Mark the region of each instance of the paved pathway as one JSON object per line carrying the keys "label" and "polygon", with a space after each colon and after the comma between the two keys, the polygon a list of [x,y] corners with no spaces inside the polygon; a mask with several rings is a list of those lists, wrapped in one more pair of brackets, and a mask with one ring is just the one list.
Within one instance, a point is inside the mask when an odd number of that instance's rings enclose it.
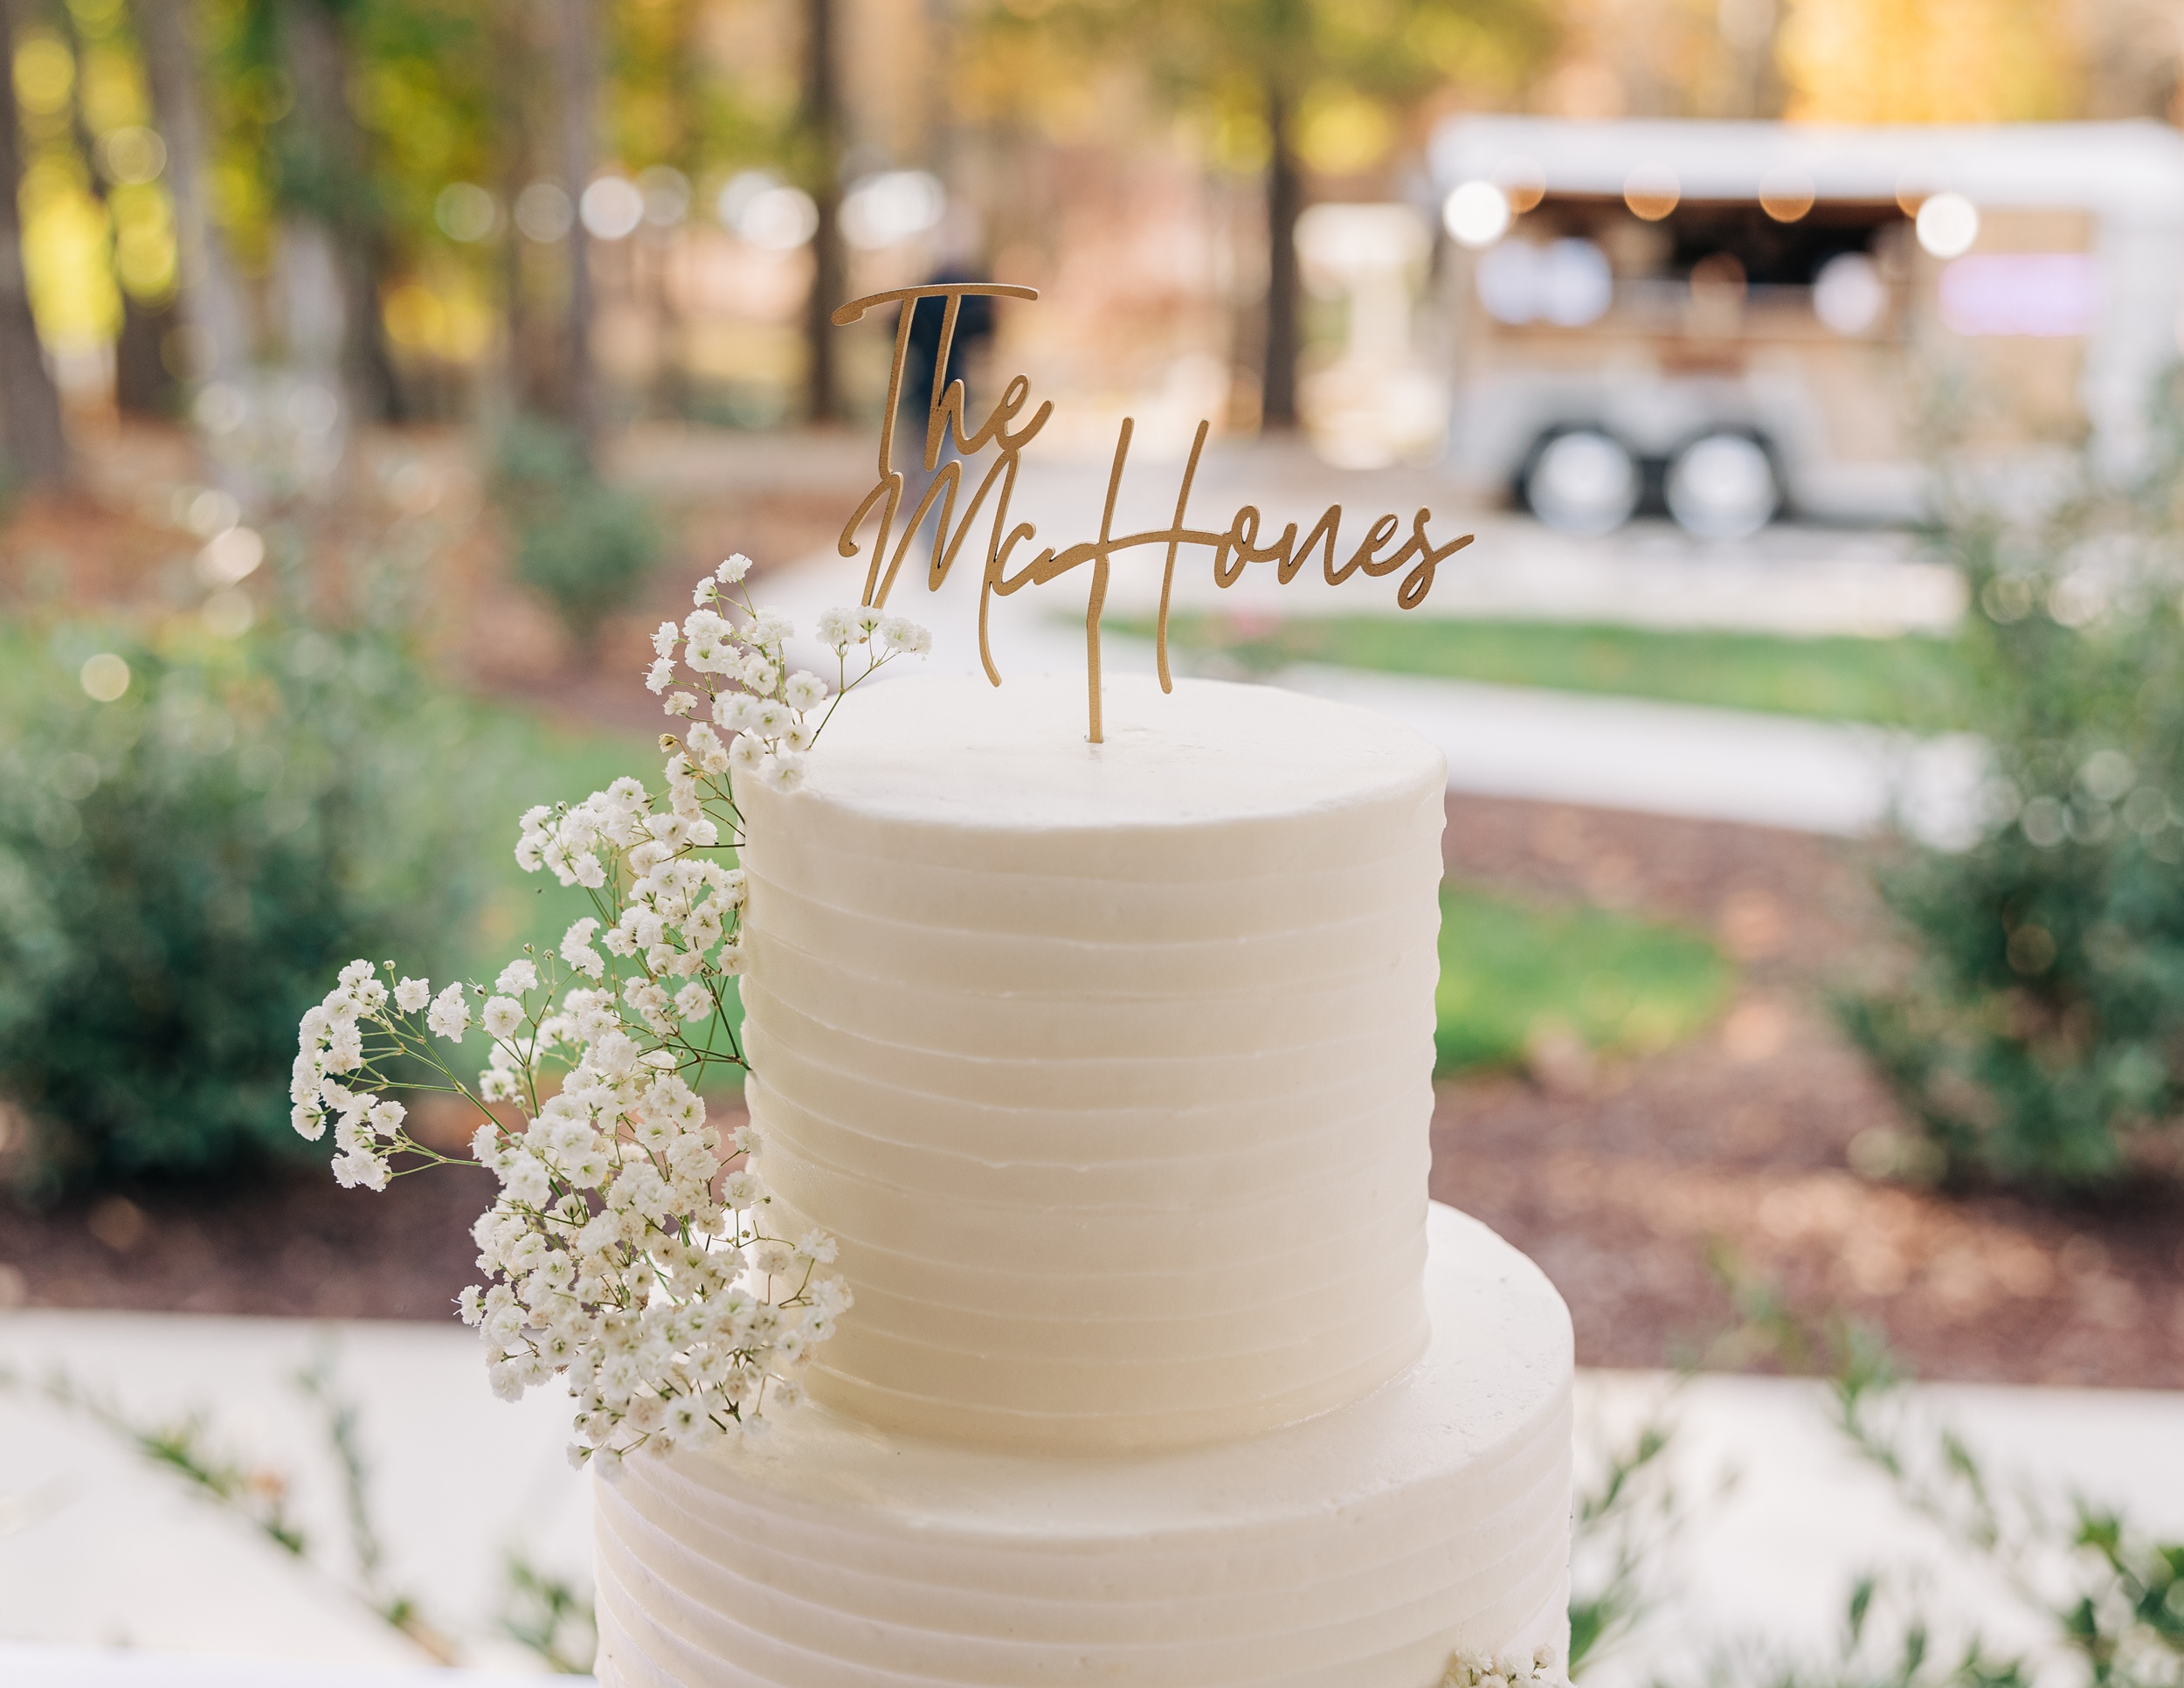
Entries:
{"label": "paved pathway", "polygon": [[[541,1391],[514,1408],[490,1397],[470,1334],[456,1326],[38,1311],[0,1315],[0,1352],[18,1376],[36,1380],[58,1367],[152,1422],[202,1413],[208,1436],[266,1469],[291,1474],[294,1512],[312,1537],[341,1540],[340,1488],[320,1434],[288,1378],[330,1343],[356,1401],[385,1528],[390,1584],[416,1591],[472,1667],[513,1670],[530,1661],[491,1635],[502,1553],[520,1544],[542,1567],[583,1580],[589,1531],[586,1484],[561,1460],[563,1403]],[[467,1678],[425,1675],[419,1651],[346,1596],[82,1417],[16,1391],[0,1394],[0,1680],[18,1688],[404,1688]],[[1696,1517],[1678,1538],[1647,1546],[1648,1583],[1664,1596],[1653,1617],[1587,1684],[1641,1688],[1652,1671],[1701,1663],[1744,1637],[1810,1657],[1835,1635],[1852,1577],[1897,1562],[1925,1568],[1938,1613],[1976,1620],[1998,1642],[2028,1635],[2009,1604],[1912,1519],[1828,1425],[1828,1392],[1814,1383],[1709,1376],[1681,1387],[1659,1373],[1585,1373],[1578,1387],[1580,1455],[1587,1463],[1655,1418],[1676,1426],[1668,1462]],[[2074,1493],[2125,1505],[2139,1527],[2184,1536],[2184,1394],[1941,1387],[1916,1392],[1914,1409],[1925,1424],[1955,1423],[2005,1486],[2025,1478],[2059,1501]]]}
{"label": "paved pathway", "polygon": [[[0,1364],[17,1381],[0,1394],[0,1641],[309,1660],[381,1670],[428,1666],[432,1660],[360,1602],[129,1449],[113,1432],[38,1393],[56,1374],[110,1399],[135,1422],[160,1428],[203,1412],[206,1443],[271,1481],[289,1477],[291,1511],[309,1540],[342,1576],[351,1571],[341,1490],[322,1422],[293,1378],[323,1351],[335,1355],[341,1384],[362,1406],[362,1440],[388,1540],[387,1587],[413,1593],[427,1621],[463,1640],[462,1662],[482,1667],[526,1669],[531,1656],[494,1634],[503,1608],[505,1554],[517,1548],[542,1571],[589,1579],[589,1494],[565,1463],[565,1400],[539,1391],[515,1407],[498,1402],[486,1387],[478,1339],[461,1325],[357,1321],[341,1324],[173,1315],[23,1311],[0,1315]],[[0,1663],[0,1683],[22,1682]]]}

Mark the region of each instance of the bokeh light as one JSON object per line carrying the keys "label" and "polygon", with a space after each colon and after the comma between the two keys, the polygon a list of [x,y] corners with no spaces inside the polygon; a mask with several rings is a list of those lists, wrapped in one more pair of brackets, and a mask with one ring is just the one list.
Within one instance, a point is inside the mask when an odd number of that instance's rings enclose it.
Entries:
{"label": "bokeh light", "polygon": [[1800,220],[1810,211],[1816,197],[1811,176],[1793,165],[1771,169],[1762,176],[1759,186],[1759,202],[1766,213],[1776,222],[1789,223]]}
{"label": "bokeh light", "polygon": [[844,198],[840,213],[843,239],[859,250],[878,250],[901,243],[936,227],[946,211],[947,195],[938,178],[923,170],[890,170],[865,177],[853,186]]}
{"label": "bokeh light", "polygon": [[1626,180],[1624,197],[1627,204],[1633,213],[1645,221],[1659,221],[1668,217],[1681,200],[1681,184],[1675,172],[1662,164],[1642,164],[1630,171]]}
{"label": "bokeh light", "polygon": [[556,183],[537,180],[524,188],[515,202],[515,218],[518,228],[528,239],[542,244],[553,244],[566,237],[574,223],[574,208],[566,191]]}
{"label": "bokeh light", "polygon": [[632,233],[645,218],[646,202],[642,190],[625,176],[612,173],[598,176],[586,186],[580,202],[579,211],[585,230],[594,237],[607,241],[621,240]]}
{"label": "bokeh light", "polygon": [[455,182],[444,188],[435,199],[435,221],[445,234],[457,242],[470,243],[482,240],[494,232],[499,220],[499,211],[492,195],[485,189],[472,183]]}
{"label": "bokeh light", "polygon": [[116,654],[103,652],[93,654],[84,661],[79,672],[79,679],[82,690],[95,702],[108,702],[116,701],[127,692],[131,681],[130,669],[125,660]]}
{"label": "bokeh light", "polygon": [[1919,246],[1931,255],[1946,259],[1957,258],[1969,250],[1979,235],[1980,219],[1976,207],[1963,195],[1952,191],[1939,193],[1926,199],[1918,211],[1915,225]]}
{"label": "bokeh light", "polygon": [[1462,183],[1448,195],[1443,207],[1443,221],[1449,235],[1463,246],[1477,249],[1490,246],[1507,232],[1512,220],[1512,206],[1503,189],[1490,182],[1476,180]]}
{"label": "bokeh light", "polygon": [[1832,257],[1821,266],[1814,280],[1813,300],[1815,313],[1828,328],[1841,336],[1854,336],[1866,333],[1879,321],[1888,305],[1888,290],[1876,266],[1868,255],[1859,253],[1846,253]]}

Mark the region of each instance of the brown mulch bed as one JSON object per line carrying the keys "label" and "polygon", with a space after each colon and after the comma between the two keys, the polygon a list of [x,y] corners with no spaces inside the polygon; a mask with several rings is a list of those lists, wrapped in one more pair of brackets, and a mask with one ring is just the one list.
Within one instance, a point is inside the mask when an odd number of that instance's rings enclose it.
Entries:
{"label": "brown mulch bed", "polygon": [[321,1317],[432,1318],[451,1315],[453,1297],[478,1276],[469,1226],[494,1196],[494,1180],[482,1169],[446,1169],[397,1180],[383,1194],[340,1189],[321,1166],[307,1165],[217,1187],[170,1187],[69,1203],[46,1212],[0,1209],[0,1304]]}
{"label": "brown mulch bed", "polygon": [[1879,1327],[1901,1363],[1921,1377],[2015,1382],[2184,1388],[2184,1190],[2152,1185],[2099,1204],[2051,1207],[1996,1194],[1954,1196],[1860,1178],[1849,1170],[1849,1145],[1863,1131],[1903,1130],[1896,1106],[1831,1022],[1824,995],[1885,940],[1883,923],[1850,847],[1753,828],[1462,797],[1451,799],[1448,852],[1452,871],[1480,882],[1545,896],[1583,897],[1672,916],[1708,929],[1743,967],[1738,997],[1713,1031],[1662,1055],[1598,1070],[1487,1077],[1443,1086],[1434,1124],[1434,1193],[1482,1217],[1542,1263],[1571,1303],[1583,1364],[1653,1366],[1699,1357],[1735,1320],[1714,1254],[1815,1321],[1836,1311]]}

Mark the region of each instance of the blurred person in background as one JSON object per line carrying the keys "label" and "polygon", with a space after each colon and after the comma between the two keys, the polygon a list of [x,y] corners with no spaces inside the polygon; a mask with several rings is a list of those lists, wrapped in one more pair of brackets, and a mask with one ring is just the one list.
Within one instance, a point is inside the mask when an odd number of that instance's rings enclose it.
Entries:
{"label": "blurred person in background", "polygon": [[[954,453],[945,437],[933,470],[925,462],[926,428],[934,395],[946,305],[941,298],[914,301],[898,413],[896,438],[910,460],[904,467],[906,506],[914,510],[935,477],[938,464]],[[982,261],[983,231],[974,210],[959,203],[950,207],[936,233],[937,266],[921,285],[930,286],[991,280],[990,267]],[[943,384],[962,380],[968,393],[976,374],[980,376],[995,332],[995,301],[991,296],[973,294],[961,300],[948,352]]]}

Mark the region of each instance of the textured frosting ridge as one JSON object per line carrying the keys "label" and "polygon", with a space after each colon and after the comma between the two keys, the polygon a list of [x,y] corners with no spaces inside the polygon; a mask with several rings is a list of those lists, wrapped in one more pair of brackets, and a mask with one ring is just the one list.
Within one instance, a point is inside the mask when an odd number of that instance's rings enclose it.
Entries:
{"label": "textured frosting ridge", "polygon": [[888,1435],[823,1408],[792,1415],[771,1439],[630,1463],[619,1484],[597,1488],[602,1679],[630,1688],[852,1688],[1123,1682],[1153,1688],[1428,1688],[1454,1651],[1565,1645],[1572,1333],[1561,1300],[1535,1266],[1476,1222],[1436,1204],[1429,1218],[1431,1346],[1405,1374],[1337,1411],[1234,1443],[1089,1458],[990,1452]]}
{"label": "textured frosting ridge", "polygon": [[844,702],[796,792],[737,792],[750,819],[747,1041],[757,1071],[748,1095],[784,1227],[819,1226],[836,1235],[857,1304],[813,1368],[813,1394],[873,1427],[1056,1453],[1176,1446],[1246,1435],[1352,1402],[1413,1362],[1427,1339],[1422,1291],[1443,765],[1430,744],[1379,716],[1263,688],[1183,681],[1166,696],[1148,680],[1109,682],[1105,744],[1084,743],[1081,681],[922,677],[876,687]]}

